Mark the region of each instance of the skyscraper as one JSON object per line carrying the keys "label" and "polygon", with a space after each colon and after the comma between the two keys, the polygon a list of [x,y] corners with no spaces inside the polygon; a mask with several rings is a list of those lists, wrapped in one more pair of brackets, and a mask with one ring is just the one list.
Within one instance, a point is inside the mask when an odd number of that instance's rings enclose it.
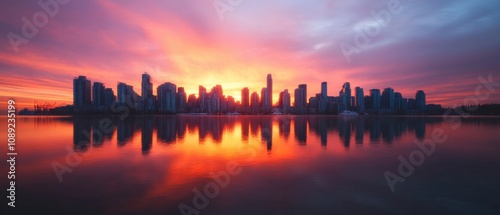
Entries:
{"label": "skyscraper", "polygon": [[395,108],[395,100],[394,89],[393,89],[389,87],[383,90],[381,98],[381,108],[386,109],[386,111],[392,112]]}
{"label": "skyscraper", "polygon": [[178,91],[176,97],[177,112],[181,113],[185,113],[186,112],[187,104],[187,95],[184,89],[184,87],[178,87]]}
{"label": "skyscraper", "polygon": [[105,88],[103,84],[99,82],[94,82],[92,89],[92,102],[94,106],[94,107],[98,108],[104,106],[105,100]]}
{"label": "skyscraper", "polygon": [[378,111],[380,109],[381,101],[380,90],[378,89],[373,89],[371,90],[370,91],[370,96],[371,100],[370,105],[371,103],[371,108],[376,111]]}
{"label": "skyscraper", "polygon": [[304,114],[306,113],[307,101],[307,85],[305,84],[300,84],[297,89],[296,88],[294,93],[295,99],[295,105],[294,105],[296,112],[300,114]]}
{"label": "skyscraper", "polygon": [[159,86],[157,89],[158,105],[160,114],[161,113],[167,113],[171,114],[176,113],[176,85],[172,83],[168,82]]}
{"label": "skyscraper", "polygon": [[135,103],[137,99],[137,95],[133,89],[133,87],[124,83],[120,82],[119,82],[117,87],[118,91],[118,97],[117,95],[118,103],[121,105],[127,105],[130,107],[136,108],[135,107]]}
{"label": "skyscraper", "polygon": [[77,112],[82,108],[89,106],[91,103],[91,84],[90,80],[87,80],[85,76],[78,76],[80,77],[74,79],[73,82],[73,101],[74,107]]}
{"label": "skyscraper", "polygon": [[328,104],[327,86],[327,82],[322,82],[321,85],[321,93],[319,99],[318,109],[319,113],[326,113]]}
{"label": "skyscraper", "polygon": [[256,114],[260,112],[259,96],[257,92],[253,92],[251,95],[251,110],[252,114]]}
{"label": "skyscraper", "polygon": [[246,87],[242,89],[241,101],[241,105],[246,108],[249,107],[249,89]]}
{"label": "skyscraper", "polygon": [[364,94],[363,89],[364,88],[358,87],[355,88],[356,98],[356,109],[358,113],[361,113],[365,112]]}
{"label": "skyscraper", "polygon": [[283,110],[282,113],[285,114],[289,114],[290,112],[291,103],[290,100],[290,95],[288,91],[288,89],[285,89],[283,93],[282,105],[283,107],[282,106]]}
{"label": "skyscraper", "polygon": [[426,108],[426,96],[424,92],[425,91],[420,90],[418,92],[417,90],[415,101],[415,108],[417,111],[424,112]]}
{"label": "skyscraper", "polygon": [[199,88],[199,100],[200,112],[205,113],[207,109],[207,99],[206,101],[207,93],[206,88],[200,85]]}
{"label": "skyscraper", "polygon": [[346,95],[347,105],[346,103],[347,109],[349,109],[351,108],[351,100],[352,94],[350,86],[350,83],[349,82],[345,82],[343,85],[342,89],[342,93]]}
{"label": "skyscraper", "polygon": [[116,97],[113,90],[110,88],[106,88],[105,91],[105,106],[106,108],[110,108],[113,103],[114,102],[116,101]]}
{"label": "skyscraper", "polygon": [[154,101],[153,92],[153,86],[151,82],[151,77],[149,74],[145,73],[143,75],[142,73],[141,92],[141,100],[143,111],[154,111],[154,107],[156,102]]}
{"label": "skyscraper", "polygon": [[267,96],[266,108],[268,108],[270,112],[271,107],[272,109],[273,103],[273,89],[272,76],[273,75],[269,74],[267,76],[267,84],[266,88],[268,92],[267,91],[268,98]]}
{"label": "skyscraper", "polygon": [[261,91],[261,107],[263,112],[269,112],[270,110],[269,96],[269,92],[267,88],[265,86]]}

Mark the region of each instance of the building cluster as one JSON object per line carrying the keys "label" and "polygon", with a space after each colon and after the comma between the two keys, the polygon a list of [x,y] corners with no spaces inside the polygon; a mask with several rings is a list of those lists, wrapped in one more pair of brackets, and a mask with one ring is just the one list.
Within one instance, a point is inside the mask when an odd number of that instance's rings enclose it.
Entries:
{"label": "building cluster", "polygon": [[290,92],[286,89],[279,93],[278,103],[273,104],[273,80],[271,74],[267,75],[266,87],[262,88],[261,92],[252,92],[246,87],[241,90],[241,101],[237,101],[231,96],[225,96],[221,85],[216,85],[208,91],[205,87],[199,86],[198,98],[195,94],[187,95],[184,88],[169,82],[162,84],[156,88],[156,97],[153,93],[153,87],[150,74],[144,73],[142,78],[140,95],[135,92],[132,86],[122,83],[118,83],[116,97],[112,88],[107,88],[100,82],[91,83],[85,76],[79,76],[73,80],[73,107],[75,113],[107,113],[116,110],[123,106],[127,106],[137,113],[174,114],[185,113],[228,114],[337,114],[346,111],[356,112],[362,114],[424,114],[428,107],[436,107],[436,105],[426,105],[426,97],[424,91],[418,90],[414,98],[403,98],[402,94],[391,88],[385,88],[382,92],[378,89],[371,89],[366,96],[362,87],[356,87],[352,93],[350,82],[344,83],[338,96],[329,96],[327,92],[327,82],[321,83],[321,92],[307,99],[307,84],[300,84],[294,91],[294,100],[292,104]]}

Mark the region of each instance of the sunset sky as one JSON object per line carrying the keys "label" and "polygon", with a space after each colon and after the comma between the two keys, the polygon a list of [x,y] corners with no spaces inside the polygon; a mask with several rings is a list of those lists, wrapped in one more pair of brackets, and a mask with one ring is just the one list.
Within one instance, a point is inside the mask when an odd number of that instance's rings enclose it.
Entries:
{"label": "sunset sky", "polygon": [[[491,74],[495,83],[500,81],[500,1],[445,0],[441,1],[421,0],[416,1],[404,0],[388,5],[389,0],[365,1],[347,1],[327,0],[321,1],[207,0],[155,0],[149,1],[113,0],[58,1],[58,10],[48,16],[48,24],[37,28],[38,32],[15,49],[10,40],[14,34],[23,37],[23,16],[33,23],[33,16],[40,18],[36,22],[43,24],[43,9],[36,1],[20,0],[5,0],[0,2],[0,101],[15,97],[19,108],[31,107],[36,99],[40,103],[72,104],[72,78],[83,74],[93,82],[98,81],[115,90],[118,81],[133,85],[136,92],[140,93],[141,74],[147,72],[152,76],[155,95],[157,86],[167,81],[186,88],[187,94],[198,93],[198,86],[202,85],[209,89],[219,83],[223,86],[224,94],[240,99],[242,87],[249,87],[251,92],[259,92],[266,83],[266,74],[273,74],[275,103],[281,90],[288,89],[292,94],[298,84],[308,84],[308,96],[313,96],[320,91],[320,82],[328,81],[328,94],[337,96],[343,82],[349,81],[352,87],[363,87],[367,95],[369,89],[391,87],[409,98],[414,98],[416,90],[425,90],[428,103],[438,103],[447,106],[464,103],[464,99],[475,94],[480,75],[486,78]],[[500,88],[480,103],[500,103]],[[344,43],[357,50],[346,57],[341,48]],[[372,15],[385,13],[392,17],[381,22]],[[354,41],[364,36],[370,40]],[[213,2],[219,2],[217,10]]]}

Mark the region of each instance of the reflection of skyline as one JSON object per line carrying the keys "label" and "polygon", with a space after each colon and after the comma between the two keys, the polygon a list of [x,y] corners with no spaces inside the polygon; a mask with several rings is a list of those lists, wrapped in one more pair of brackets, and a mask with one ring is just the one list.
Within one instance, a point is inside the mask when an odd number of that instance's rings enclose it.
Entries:
{"label": "reflection of skyline", "polygon": [[[137,117],[132,116],[124,120],[111,119],[112,130],[106,134],[99,131],[100,118],[94,118],[76,117],[72,119],[74,125],[73,131],[75,150],[86,151],[89,146],[100,147],[105,141],[110,141],[116,131],[116,138],[119,146],[123,146],[131,141],[136,132],[141,131],[142,152],[146,155],[150,152],[153,144],[153,136],[156,131],[157,141],[161,143],[171,144],[183,139],[188,135],[198,134],[198,140],[200,145],[209,139],[218,144],[222,142],[225,132],[240,134],[242,143],[248,141],[250,136],[259,136],[266,145],[267,150],[271,151],[273,147],[273,127],[277,127],[277,133],[280,139],[288,140],[290,134],[292,131],[298,145],[308,145],[308,131],[320,139],[321,146],[325,147],[332,142],[331,136],[336,133],[344,148],[349,148],[353,142],[358,145],[365,143],[381,143],[390,144],[402,137],[404,133],[414,133],[415,137],[421,141],[425,138],[427,125],[433,123],[443,123],[443,118],[436,117],[432,118],[424,117],[361,117],[347,118],[343,117],[299,116],[291,118],[284,116],[271,116],[255,117],[251,116],[233,117],[203,116],[199,117],[191,116],[163,116],[155,117],[151,116]],[[291,128],[293,123],[293,131]]]}

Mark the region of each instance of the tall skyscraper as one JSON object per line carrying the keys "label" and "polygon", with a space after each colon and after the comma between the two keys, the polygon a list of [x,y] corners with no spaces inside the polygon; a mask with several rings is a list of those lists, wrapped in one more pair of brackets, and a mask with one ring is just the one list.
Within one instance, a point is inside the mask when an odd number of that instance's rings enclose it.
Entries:
{"label": "tall skyscraper", "polygon": [[187,95],[184,89],[184,87],[178,87],[178,90],[176,98],[177,112],[181,113],[185,113],[186,112],[187,104]]}
{"label": "tall skyscraper", "polygon": [[297,89],[296,88],[294,93],[295,99],[295,104],[294,106],[297,113],[304,114],[306,113],[307,103],[307,85],[305,84],[300,84]]}
{"label": "tall skyscraper", "polygon": [[398,92],[395,92],[394,95],[394,106],[397,111],[398,109],[398,111],[403,109],[403,105],[402,104],[403,101],[402,94]]}
{"label": "tall skyscraper", "polygon": [[349,82],[345,82],[343,85],[342,90],[342,94],[345,94],[346,96],[346,104],[345,104],[347,109],[350,109],[351,107],[351,102],[352,92],[350,87],[350,83]]}
{"label": "tall skyscraper", "polygon": [[265,108],[271,109],[273,105],[273,87],[272,76],[273,75],[269,74],[267,76],[267,85],[266,87],[268,92],[267,93],[268,95],[266,105],[267,107]]}
{"label": "tall skyscraper", "polygon": [[322,97],[326,98],[327,96],[327,82],[322,82],[321,85],[321,97]]}
{"label": "tall skyscraper", "polygon": [[260,109],[259,96],[257,92],[253,92],[251,95],[251,110],[252,114],[256,114],[260,112]]}
{"label": "tall skyscraper", "polygon": [[135,103],[137,100],[137,96],[138,96],[133,89],[133,87],[124,83],[120,82],[117,87],[118,91],[118,97],[117,95],[118,103],[122,105],[127,105],[130,107],[136,108],[135,107]]}
{"label": "tall skyscraper", "polygon": [[420,90],[418,92],[417,90],[415,101],[415,108],[417,111],[424,112],[426,108],[426,96],[424,92],[425,91]]}
{"label": "tall skyscraper", "polygon": [[114,93],[113,89],[109,88],[106,88],[105,91],[105,106],[106,108],[110,108],[112,104],[116,101],[116,97]]}
{"label": "tall skyscraper", "polygon": [[371,108],[376,111],[380,110],[381,100],[380,90],[378,89],[373,89],[371,90],[370,91],[370,96],[371,100],[370,105],[371,103]]}
{"label": "tall skyscraper", "polygon": [[356,108],[358,113],[362,113],[365,112],[364,94],[363,89],[364,88],[358,87],[355,88],[356,98]]}
{"label": "tall skyscraper", "polygon": [[157,88],[158,106],[159,112],[162,113],[168,113],[172,114],[177,112],[176,107],[176,92],[177,88],[175,84],[168,82],[161,85]]}
{"label": "tall skyscraper", "polygon": [[393,89],[389,87],[383,90],[381,98],[381,108],[385,109],[392,112],[395,108],[395,100],[394,89]]}
{"label": "tall skyscraper", "polygon": [[143,75],[142,73],[141,92],[141,100],[143,111],[154,111],[154,109],[156,101],[154,101],[153,92],[153,86],[151,82],[151,77],[149,74],[145,73]]}
{"label": "tall skyscraper", "polygon": [[74,79],[73,82],[73,102],[75,110],[78,111],[82,108],[85,107],[89,106],[91,103],[91,84],[90,80],[87,80],[85,76],[78,76],[80,77]]}
{"label": "tall skyscraper", "polygon": [[242,89],[241,101],[241,105],[246,108],[249,107],[249,98],[250,100],[249,95],[250,97],[249,93],[249,89],[246,87]]}
{"label": "tall skyscraper", "polygon": [[92,89],[92,102],[94,106],[94,107],[98,108],[104,106],[105,100],[105,88],[103,84],[99,82],[94,82]]}
{"label": "tall skyscraper", "polygon": [[199,99],[198,97],[200,108],[200,112],[205,113],[207,109],[207,102],[206,97],[207,99],[207,93],[206,88],[200,85],[199,88]]}
{"label": "tall skyscraper", "polygon": [[270,111],[269,95],[269,91],[268,90],[265,86],[261,91],[261,107],[264,112],[266,112]]}
{"label": "tall skyscraper", "polygon": [[282,113],[284,114],[288,114],[290,113],[291,103],[290,99],[290,95],[288,91],[288,89],[285,89],[283,93],[282,103],[283,109]]}

